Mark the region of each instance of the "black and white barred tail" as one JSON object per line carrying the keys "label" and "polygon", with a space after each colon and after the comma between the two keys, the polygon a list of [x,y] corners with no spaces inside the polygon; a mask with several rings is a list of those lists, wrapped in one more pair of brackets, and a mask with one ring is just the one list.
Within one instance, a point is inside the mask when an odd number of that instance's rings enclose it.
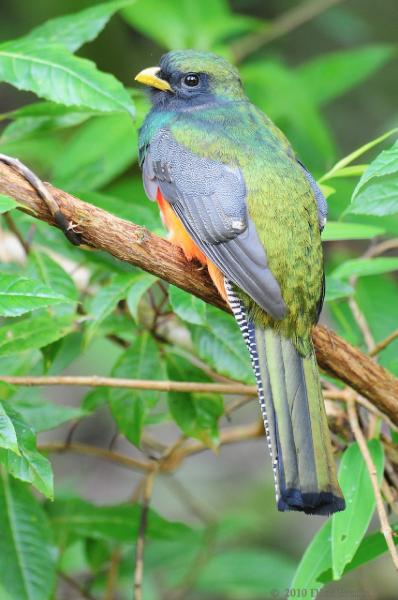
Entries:
{"label": "black and white barred tail", "polygon": [[295,510],[311,514],[326,515],[345,509],[345,503],[338,483],[316,360],[314,351],[307,357],[302,357],[289,339],[281,337],[271,329],[265,329],[254,324],[248,318],[244,305],[234,292],[232,285],[226,280],[225,285],[230,305],[248,348],[256,380],[260,405],[273,467],[277,505],[280,511]]}

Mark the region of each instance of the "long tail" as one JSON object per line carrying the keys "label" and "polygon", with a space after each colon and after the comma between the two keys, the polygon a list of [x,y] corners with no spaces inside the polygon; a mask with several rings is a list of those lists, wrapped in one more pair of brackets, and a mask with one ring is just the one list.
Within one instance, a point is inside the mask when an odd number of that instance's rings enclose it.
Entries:
{"label": "long tail", "polygon": [[269,447],[273,464],[278,510],[283,511],[291,510],[302,511],[308,514],[328,515],[345,509],[345,503],[337,479],[328,426],[320,384],[318,369],[314,352],[309,356],[304,358],[299,354],[290,340],[280,336],[272,330],[256,326],[248,320],[243,305],[233,292],[232,287],[226,282],[226,288],[230,304],[249,349],[256,378],[260,403]]}

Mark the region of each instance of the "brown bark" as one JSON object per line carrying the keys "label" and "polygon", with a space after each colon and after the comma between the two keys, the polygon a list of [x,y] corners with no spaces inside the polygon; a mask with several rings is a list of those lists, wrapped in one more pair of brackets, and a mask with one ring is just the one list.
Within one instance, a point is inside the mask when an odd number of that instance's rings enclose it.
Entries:
{"label": "brown bark", "polygon": [[[104,251],[121,260],[139,267],[171,283],[224,310],[230,311],[213,285],[206,270],[200,270],[195,262],[188,263],[180,249],[142,227],[121,219],[101,209],[77,199],[63,191],[48,185],[62,212],[81,234],[82,242],[94,249]],[[329,374],[341,380],[366,397],[398,425],[398,380],[376,363],[368,356],[349,344],[326,327],[317,325],[313,332],[313,339],[320,367]],[[36,193],[28,182],[10,166],[0,162],[0,192],[13,198],[21,204],[27,212],[39,219],[55,225],[54,219],[44,202]]]}

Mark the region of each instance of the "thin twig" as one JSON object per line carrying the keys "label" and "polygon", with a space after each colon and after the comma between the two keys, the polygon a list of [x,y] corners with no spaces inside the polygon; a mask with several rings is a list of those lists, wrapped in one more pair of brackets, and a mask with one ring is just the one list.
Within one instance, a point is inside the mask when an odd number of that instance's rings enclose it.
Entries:
{"label": "thin twig", "polygon": [[398,328],[383,340],[377,343],[369,353],[369,356],[374,356],[381,352],[383,350],[392,342],[397,338],[398,338]]}
{"label": "thin twig", "polygon": [[[148,473],[156,472],[163,473],[168,473],[175,470],[185,458],[210,449],[208,446],[196,440],[186,440],[182,437],[176,440],[166,451],[159,461],[149,460],[145,462],[119,453],[95,446],[74,442],[68,445],[63,442],[50,442],[38,445],[38,449],[43,452],[55,452],[59,453],[68,452],[73,452],[98,458],[111,461],[132,470]],[[263,436],[263,429],[262,420],[257,422],[242,426],[231,427],[221,430],[220,435],[220,446],[258,438]]]}
{"label": "thin twig", "polygon": [[106,387],[162,391],[205,393],[236,394],[257,395],[256,387],[238,383],[232,384],[214,383],[192,382],[145,380],[134,380],[119,378],[92,376],[4,376],[0,375],[0,380],[11,385],[36,386],[56,386],[60,385],[90,387]]}
{"label": "thin twig", "polygon": [[75,442],[67,444],[64,442],[47,442],[38,446],[40,451],[45,452],[54,452],[58,453],[67,452],[71,452],[96,457],[116,463],[127,468],[142,472],[150,472],[156,468],[156,464],[153,462],[146,462],[135,459],[119,453],[102,448],[86,444]]}
{"label": "thin twig", "polygon": [[115,594],[117,587],[117,582],[119,565],[121,557],[121,553],[120,548],[116,548],[112,553],[107,575],[105,594],[105,600],[115,600]]}
{"label": "thin twig", "polygon": [[148,521],[149,508],[152,494],[154,480],[156,472],[154,471],[149,473],[146,479],[143,491],[142,503],[139,530],[136,545],[135,564],[134,587],[134,600],[142,600],[142,588],[144,568],[144,557],[145,537]]}
{"label": "thin twig", "polygon": [[381,255],[392,250],[398,250],[398,239],[389,239],[391,240],[386,240],[379,243],[373,246],[371,245],[368,249],[363,255],[363,258],[373,258]]}
{"label": "thin twig", "polygon": [[390,526],[379,487],[376,468],[374,464],[367,445],[365,437],[359,425],[355,404],[355,400],[351,399],[347,404],[347,408],[350,425],[361,452],[367,468],[375,496],[377,512],[379,517],[382,535],[383,534],[395,568],[398,570],[398,553],[393,538],[393,533]]}
{"label": "thin twig", "polygon": [[[388,425],[393,430],[398,432],[398,426],[394,423],[384,414],[380,411],[365,398],[359,395],[355,395],[355,402],[365,408],[371,413],[377,417],[383,419]],[[333,390],[323,391],[323,396],[325,400],[334,400],[339,401],[348,402],[352,396],[353,391],[349,388],[345,388],[344,390]]]}
{"label": "thin twig", "polygon": [[25,253],[25,255],[28,255],[30,251],[30,247],[28,243],[24,238],[15,223],[10,213],[8,212],[3,215],[9,229],[15,236],[17,238]]}
{"label": "thin twig", "polygon": [[[348,302],[352,313],[357,324],[363,336],[369,355],[375,347],[375,342],[365,317],[360,309],[356,300],[352,297],[350,297]],[[352,280],[350,280],[350,285],[354,284]]]}
{"label": "thin twig", "polygon": [[263,28],[240,39],[231,46],[232,54],[236,63],[240,63],[247,57],[265,45],[285,35],[321,14],[331,7],[340,3],[345,0],[309,0],[289,10],[269,23],[264,24]]}

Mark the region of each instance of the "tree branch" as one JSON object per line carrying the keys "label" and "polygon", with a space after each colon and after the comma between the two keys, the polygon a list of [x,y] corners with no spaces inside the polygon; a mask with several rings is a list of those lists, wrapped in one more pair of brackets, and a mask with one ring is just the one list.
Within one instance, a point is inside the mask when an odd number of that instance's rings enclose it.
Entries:
{"label": "tree branch", "polygon": [[[121,219],[88,203],[83,202],[64,192],[46,184],[47,188],[51,191],[62,213],[67,220],[77,226],[83,243],[91,248],[104,251],[118,259],[139,267],[228,312],[229,308],[219,295],[206,270],[199,270],[196,262],[188,262],[180,249],[142,227]],[[374,405],[391,418],[394,423],[398,425],[398,380],[363,353],[323,326],[316,326],[312,334],[319,366],[330,375],[341,380],[370,400]],[[41,220],[56,226],[54,218],[44,202],[28,181],[11,167],[0,162],[0,192],[13,198],[21,204],[24,210]]]}

